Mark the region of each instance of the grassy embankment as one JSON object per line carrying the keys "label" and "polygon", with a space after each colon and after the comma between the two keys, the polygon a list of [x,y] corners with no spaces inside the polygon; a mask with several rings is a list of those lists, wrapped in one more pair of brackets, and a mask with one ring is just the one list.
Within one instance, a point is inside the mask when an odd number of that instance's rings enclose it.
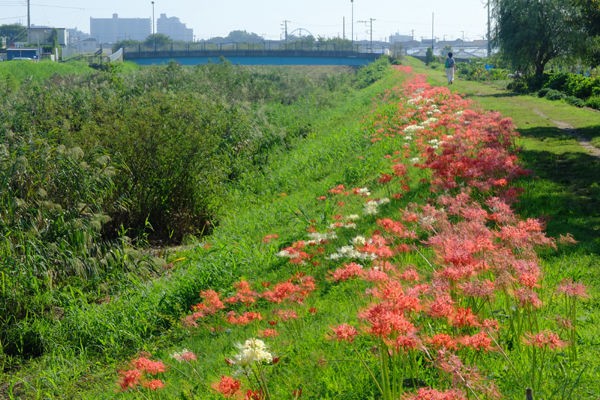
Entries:
{"label": "grassy embankment", "polygon": [[[398,143],[382,142],[373,144],[364,137],[373,130],[372,99],[404,79],[392,74],[364,91],[349,94],[345,102],[314,122],[313,131],[301,145],[288,154],[273,155],[263,176],[249,176],[231,195],[227,204],[228,215],[212,237],[189,251],[170,256],[176,267],[153,284],[136,302],[177,308],[198,290],[198,281],[185,285],[192,275],[216,274],[219,287],[213,287],[224,295],[236,292],[228,285],[245,278],[258,290],[261,282],[278,282],[296,271],[316,275],[319,289],[301,305],[287,306],[301,317],[286,324],[277,316],[279,337],[265,340],[281,360],[268,374],[274,398],[292,398],[294,390],[303,387],[305,398],[371,398],[378,390],[368,371],[373,369],[380,383],[377,357],[367,351],[373,343],[366,339],[359,341],[356,353],[343,344],[326,339],[330,326],[347,321],[356,324],[356,312],[366,304],[362,294],[366,283],[354,282],[337,284],[325,279],[328,270],[341,265],[319,258],[324,268],[314,265],[291,266],[275,254],[282,248],[303,238],[308,227],[325,228],[341,210],[335,201],[316,201],[339,183],[349,187],[373,187],[375,197],[390,196],[394,190],[377,184],[377,178],[390,167],[383,156],[398,150]],[[551,307],[539,316],[549,320],[558,307],[553,300],[552,290],[563,278],[572,277],[588,285],[592,299],[585,302],[580,314],[578,337],[579,362],[568,365],[573,371],[558,371],[568,363],[552,358],[555,370],[545,369],[544,380],[547,399],[554,390],[556,398],[591,396],[598,373],[595,321],[597,317],[598,219],[598,187],[593,185],[599,164],[581,152],[571,139],[549,126],[547,119],[531,111],[537,106],[545,114],[559,120],[556,103],[525,97],[504,99],[501,90],[468,82],[457,82],[454,89],[481,100],[482,105],[513,116],[522,135],[522,157],[536,178],[521,181],[525,191],[518,205],[519,213],[526,217],[547,217],[549,235],[572,233],[581,244],[543,252],[544,282],[539,294]],[[235,343],[257,335],[266,326],[265,322],[239,328],[214,319],[197,329],[176,329],[164,340],[148,341],[141,348],[131,349],[132,354],[144,350],[172,365],[165,379],[168,386],[161,392],[133,391],[123,397],[190,398],[219,398],[209,385],[230,370],[222,361],[236,353]],[[77,354],[56,354],[33,364],[11,382],[11,390],[44,396],[115,398],[116,366],[127,369],[126,360],[87,358],[85,350]],[[128,317],[135,319],[148,312],[158,312],[151,306],[138,307],[124,298],[114,298],[110,305],[93,305],[81,310],[81,318],[70,319],[83,324],[95,323],[118,324],[121,314],[139,308]],[[496,380],[507,397],[521,393],[527,383],[526,377],[502,376],[504,357],[492,355],[482,368]],[[417,184],[423,173],[411,171],[411,190],[404,199],[392,202],[383,215],[398,217],[396,210],[414,201],[424,202],[428,191]],[[179,364],[168,356],[186,347],[198,354],[198,363]],[[578,129],[598,132],[598,123],[593,122],[593,113],[567,121]],[[398,257],[397,262],[414,264],[426,270],[429,264],[416,255]],[[252,309],[271,316],[275,308],[262,304]],[[429,370],[419,377],[431,384],[437,380]],[[361,210],[361,201],[347,199],[349,209]],[[373,218],[360,223],[362,229],[372,233]],[[261,239],[274,232],[279,236],[267,244]],[[573,108],[565,106],[564,117],[574,115]],[[429,75],[433,82],[439,82],[435,72]],[[345,232],[341,236],[347,240],[353,235]],[[441,388],[449,384],[438,378]],[[418,358],[419,363],[426,363],[425,358]],[[98,361],[108,364],[98,368]],[[89,385],[102,388],[89,390]],[[562,395],[555,390],[562,387]]]}

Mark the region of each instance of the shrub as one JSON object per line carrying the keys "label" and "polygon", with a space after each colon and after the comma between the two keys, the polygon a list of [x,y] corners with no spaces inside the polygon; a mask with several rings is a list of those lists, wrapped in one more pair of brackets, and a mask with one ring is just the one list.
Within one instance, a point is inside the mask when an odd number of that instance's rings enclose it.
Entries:
{"label": "shrub", "polygon": [[564,98],[566,102],[574,106],[579,107],[584,107],[586,103],[585,100],[575,96],[567,96]]}
{"label": "shrub", "polygon": [[565,98],[566,97],[565,93],[562,92],[557,90],[551,89],[550,89],[546,92],[545,96],[547,99],[552,100],[560,100]]}
{"label": "shrub", "polygon": [[600,96],[593,96],[586,100],[585,104],[588,108],[589,107],[599,110],[600,110]]}

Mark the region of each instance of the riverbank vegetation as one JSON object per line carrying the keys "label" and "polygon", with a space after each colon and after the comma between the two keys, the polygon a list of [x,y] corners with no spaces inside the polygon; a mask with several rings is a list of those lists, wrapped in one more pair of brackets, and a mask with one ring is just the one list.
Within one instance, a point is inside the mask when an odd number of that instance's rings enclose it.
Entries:
{"label": "riverbank vegetation", "polygon": [[[515,126],[500,114],[487,112],[436,83],[439,74],[415,62],[392,69],[384,59],[365,70],[290,74],[277,69],[244,70],[227,64],[187,69],[174,65],[127,74],[103,73],[90,80],[55,78],[59,102],[42,96],[40,102],[17,103],[31,115],[9,118],[3,134],[15,143],[4,155],[15,174],[3,178],[18,190],[4,200],[11,218],[4,235],[4,254],[28,263],[27,279],[4,282],[3,297],[24,290],[21,298],[38,305],[36,316],[25,311],[6,325],[13,336],[1,344],[37,345],[37,354],[2,351],[5,376],[0,392],[7,397],[249,399],[343,398],[348,399],[523,398],[527,387],[539,398],[588,398],[598,391],[596,346],[598,239],[593,237],[598,193],[593,187],[567,198],[567,189],[550,160],[585,159],[576,145],[550,128],[539,114],[526,113],[527,107],[509,108],[516,97],[479,83],[457,81],[452,90],[463,90],[484,105],[516,113]],[[204,168],[215,169],[214,191],[179,178],[194,161]],[[181,224],[165,181],[173,181],[185,210],[202,210],[191,225]],[[139,252],[144,244],[184,243],[185,247]],[[587,176],[581,171],[580,190],[598,169],[598,164],[587,158]],[[72,268],[96,266],[88,272],[55,278],[72,261]],[[158,202],[168,217],[139,211]],[[195,159],[195,142],[214,150]],[[2,271],[7,280],[19,264],[16,260]],[[557,104],[532,96],[542,110]],[[198,197],[179,191],[178,184],[201,193]],[[135,190],[138,181],[158,186]],[[31,281],[39,283],[33,288],[13,286]],[[169,151],[182,152],[185,164]],[[49,256],[56,264],[38,264]],[[70,104],[71,115],[59,105]],[[30,97],[41,93],[28,87]],[[42,167],[52,173],[33,173]]]}

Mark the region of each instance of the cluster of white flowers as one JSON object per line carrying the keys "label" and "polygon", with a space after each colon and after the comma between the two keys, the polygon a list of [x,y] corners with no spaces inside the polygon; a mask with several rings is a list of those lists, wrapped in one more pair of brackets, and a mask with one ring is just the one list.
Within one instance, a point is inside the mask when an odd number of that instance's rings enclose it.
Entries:
{"label": "cluster of white flowers", "polygon": [[441,143],[442,142],[435,138],[428,141],[428,142],[432,148],[437,149]]}
{"label": "cluster of white flowers", "polygon": [[407,134],[412,134],[424,129],[425,128],[421,125],[417,125],[413,124],[414,125],[409,125],[403,129],[403,132]]}
{"label": "cluster of white flowers", "polygon": [[334,232],[328,232],[324,233],[318,232],[310,232],[308,235],[310,239],[310,240],[305,243],[309,245],[315,244],[319,244],[328,241],[326,240],[336,239],[338,235]]}
{"label": "cluster of white flowers", "polygon": [[338,248],[337,252],[330,255],[329,259],[333,260],[346,259],[369,260],[374,260],[378,257],[374,254],[370,253],[366,253],[358,251],[354,246],[349,245]]}
{"label": "cluster of white flowers", "polygon": [[367,240],[364,236],[360,236],[360,235],[352,239],[352,244],[356,246],[364,246],[366,243],[367,245]]}
{"label": "cluster of white flowers", "polygon": [[419,157],[415,157],[410,159],[411,164],[418,164],[420,162],[420,158]]}
{"label": "cluster of white flowers", "polygon": [[421,123],[421,125],[426,126],[427,126],[438,121],[438,118],[432,117],[429,118]]}
{"label": "cluster of white flowers", "polygon": [[357,227],[356,223],[352,221],[360,220],[360,216],[356,214],[351,214],[346,216],[345,216],[343,221],[340,221],[332,223],[329,226],[330,229],[346,228],[347,229],[356,229]]}
{"label": "cluster of white flowers", "polygon": [[368,188],[364,187],[362,188],[358,188],[355,193],[358,195],[365,196],[370,196],[371,194],[370,190]]}
{"label": "cluster of white flowers", "polygon": [[350,229],[356,229],[357,227],[356,223],[352,222],[336,222],[329,225],[330,230],[331,229],[337,229],[341,228]]}
{"label": "cluster of white flowers", "polygon": [[426,113],[429,116],[433,116],[434,114],[438,114],[442,113],[441,109],[440,111],[437,105],[433,104],[431,107],[431,110]]}
{"label": "cluster of white flowers", "polygon": [[376,215],[379,211],[379,206],[389,203],[391,201],[387,198],[381,198],[383,199],[374,200],[370,200],[365,203],[364,212],[364,214],[369,215]]}
{"label": "cluster of white flowers", "polygon": [[267,347],[263,341],[255,338],[247,339],[244,344],[239,344],[236,346],[240,349],[240,353],[236,355],[233,361],[235,364],[244,367],[248,366],[254,363],[272,363],[273,357],[271,353],[267,351]]}
{"label": "cluster of white flowers", "polygon": [[297,254],[291,252],[285,249],[284,249],[275,254],[277,255],[275,256],[286,258],[296,258],[297,256]]}

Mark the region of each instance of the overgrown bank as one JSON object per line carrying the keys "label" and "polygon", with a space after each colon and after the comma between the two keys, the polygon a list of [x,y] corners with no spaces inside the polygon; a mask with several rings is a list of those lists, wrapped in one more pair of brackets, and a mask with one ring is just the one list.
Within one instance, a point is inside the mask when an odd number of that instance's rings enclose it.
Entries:
{"label": "overgrown bank", "polygon": [[[370,84],[371,73],[340,68],[301,69],[264,68],[241,68],[225,63],[186,69],[177,65],[145,69],[119,68],[97,73],[78,66],[77,73],[53,73],[37,78],[20,78],[16,71],[0,70],[4,74],[0,110],[0,175],[0,273],[2,278],[0,288],[0,368],[11,371],[24,360],[55,351],[57,344],[67,352],[114,355],[153,335],[159,335],[187,305],[178,296],[188,297],[207,281],[226,280],[220,264],[213,273],[206,270],[169,295],[159,291],[149,296],[145,282],[163,275],[173,265],[138,251],[151,243],[179,243],[187,236],[202,235],[218,225],[230,191],[243,175],[259,173],[271,156],[292,149],[300,139],[311,133],[319,114],[339,103],[355,87]],[[127,297],[129,306],[145,317],[132,321],[114,299]],[[91,323],[87,313],[115,313]],[[35,65],[43,72],[51,67],[43,63]],[[151,315],[159,303],[163,311],[158,315]],[[33,77],[38,73],[26,65]],[[177,300],[164,299],[172,294]]]}

